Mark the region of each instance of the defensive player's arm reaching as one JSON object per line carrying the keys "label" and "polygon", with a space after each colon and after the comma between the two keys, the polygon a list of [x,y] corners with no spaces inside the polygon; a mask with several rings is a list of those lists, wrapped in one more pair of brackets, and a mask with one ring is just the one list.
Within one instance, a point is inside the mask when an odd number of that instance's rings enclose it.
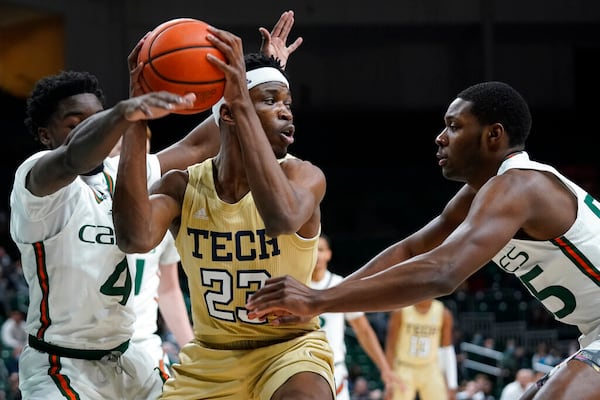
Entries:
{"label": "defensive player's arm reaching", "polygon": [[[528,105],[518,92],[504,82],[490,81],[470,86],[459,93],[449,106],[444,117],[445,127],[436,138],[438,164],[446,178],[465,183],[439,217],[420,231],[377,256],[353,277],[332,288],[320,291],[310,289],[289,277],[271,279],[251,297],[246,305],[249,318],[262,318],[273,312],[308,316],[328,312],[357,311],[378,311],[405,306],[426,299],[450,294],[462,282],[489,262],[493,262],[506,272],[514,274],[558,321],[577,326],[582,334],[579,339],[581,348],[530,390],[523,398],[565,399],[593,397],[600,387],[597,379],[599,318],[596,308],[589,307],[598,296],[597,277],[589,274],[600,259],[595,239],[600,232],[597,201],[585,190],[549,165],[531,160],[524,147],[531,128],[531,115]],[[288,322],[290,316],[277,318],[276,322]]]}
{"label": "defensive player's arm reaching", "polygon": [[[37,196],[45,196],[53,193],[73,182],[78,175],[88,173],[101,164],[111,151],[124,132],[133,124],[141,121],[163,117],[178,109],[184,109],[190,106],[194,99],[193,94],[182,97],[169,93],[164,92],[149,94],[121,101],[111,108],[98,113],[82,120],[82,115],[73,111],[61,113],[61,122],[65,122],[69,129],[64,131],[64,136],[56,137],[46,134],[47,128],[39,127],[41,142],[52,150],[41,157],[34,165],[27,176],[26,187],[33,194]],[[93,94],[81,94],[89,101],[98,101]]]}
{"label": "defensive player's arm reaching", "polygon": [[[384,311],[409,305],[425,299],[448,295],[463,281],[488,262],[517,231],[528,208],[523,201],[501,201],[500,191],[513,192],[517,190],[507,179],[494,185],[486,185],[478,192],[478,200],[474,201],[475,190],[468,185],[460,189],[441,214],[420,230],[383,251],[337,286],[321,291],[313,290],[284,277],[272,278],[267,285],[253,296],[247,305],[253,316],[261,317],[277,310],[308,316],[328,312],[359,311]],[[280,322],[285,322],[289,317],[284,317]],[[467,216],[469,205],[471,209]]]}
{"label": "defensive player's arm reaching", "polygon": [[475,193],[465,185],[461,190],[448,204],[440,215],[439,215],[422,228],[404,239],[388,247],[371,260],[364,266],[345,278],[345,281],[360,279],[373,275],[412,257],[426,252],[434,248],[443,242],[454,229],[463,221],[467,214],[469,205]]}

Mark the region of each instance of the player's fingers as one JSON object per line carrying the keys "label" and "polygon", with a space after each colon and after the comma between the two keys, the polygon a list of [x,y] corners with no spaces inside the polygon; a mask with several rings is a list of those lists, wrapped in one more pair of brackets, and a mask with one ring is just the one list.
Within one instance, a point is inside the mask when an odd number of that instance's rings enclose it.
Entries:
{"label": "player's fingers", "polygon": [[151,108],[146,104],[144,103],[140,103],[138,110],[143,114],[145,119],[151,119],[153,115]]}
{"label": "player's fingers", "polygon": [[[234,54],[229,46],[225,46],[216,42],[212,42],[215,47],[218,48],[225,57],[228,62],[222,60],[209,52],[206,56],[206,59],[212,64],[221,70],[225,75],[227,77],[235,71],[235,58]],[[210,40],[211,35],[209,34],[206,38]]]}
{"label": "player's fingers", "polygon": [[247,317],[252,320],[257,319],[262,321],[266,319],[267,314],[266,312],[262,312],[257,310],[248,310]]}
{"label": "player's fingers", "polygon": [[150,34],[152,32],[147,32],[144,36],[134,47],[128,56],[128,61],[129,69],[132,70],[137,64],[138,55],[145,40]]}
{"label": "player's fingers", "polygon": [[262,27],[260,27],[259,30],[263,44],[266,43],[270,42],[271,37],[270,33],[266,28]]}
{"label": "player's fingers", "polygon": [[279,36],[281,33],[282,27],[284,24],[287,17],[287,13],[289,13],[287,11],[282,13],[279,19],[273,28],[273,29],[271,33],[274,36]]}
{"label": "player's fingers", "polygon": [[142,72],[143,67],[143,63],[139,62],[141,63],[135,64],[134,64],[132,68],[130,70],[130,79],[134,81],[137,81],[141,72]]}
{"label": "player's fingers", "polygon": [[196,97],[194,93],[189,93],[184,96],[179,96],[175,94],[167,92],[154,92],[132,100],[131,107],[126,113],[125,117],[130,121],[136,121],[146,119],[154,119],[162,117],[176,110],[188,108],[192,107]]}
{"label": "player's fingers", "polygon": [[289,44],[288,49],[289,53],[291,53],[298,49],[298,47],[303,43],[303,39],[302,37],[298,37],[290,46]]}
{"label": "player's fingers", "polygon": [[213,26],[208,26],[207,29],[212,35],[212,39],[209,38],[210,34],[206,36],[211,42],[216,39],[216,42],[226,44],[231,46],[235,44],[239,41],[242,41],[239,37],[230,32],[223,30],[217,28]]}
{"label": "player's fingers", "polygon": [[207,60],[214,64],[218,67],[223,70],[224,69],[227,67],[227,64],[217,57],[210,53],[209,52],[206,56]]}
{"label": "player's fingers", "polygon": [[[207,33],[206,37],[216,48],[220,50],[227,60],[232,69],[224,69],[224,63],[215,63],[217,67],[218,67],[225,72],[232,71],[236,63],[240,63],[243,67],[243,48],[241,38],[231,33],[209,26],[208,29],[211,33]],[[216,59],[213,57],[208,57],[210,54],[206,57],[212,62]]]}
{"label": "player's fingers", "polygon": [[249,296],[248,301],[246,304],[246,308],[254,308],[262,305],[266,302],[270,300],[274,299],[278,296],[276,292],[281,289],[276,285],[279,281],[271,279],[266,281],[265,285],[256,292]]}
{"label": "player's fingers", "polygon": [[284,312],[280,307],[273,306],[269,306],[267,305],[266,307],[259,310],[255,311],[256,316],[259,318],[265,318],[269,320],[270,320],[274,318],[269,318],[274,315],[277,316],[273,319],[275,319],[279,318],[283,316]]}
{"label": "player's fingers", "polygon": [[294,24],[294,19],[293,12],[289,11],[288,12],[288,13],[282,27],[280,32],[280,36],[284,37],[288,37],[287,36],[291,30]]}
{"label": "player's fingers", "polygon": [[265,309],[269,307],[270,302],[277,299],[276,295],[267,291],[264,291],[257,296],[255,295],[251,296],[245,306],[245,308],[253,312],[261,312],[265,310]]}
{"label": "player's fingers", "polygon": [[280,316],[275,318],[270,321],[270,324],[274,325],[295,324],[302,322],[305,320],[301,317],[293,315],[286,315],[284,316]]}

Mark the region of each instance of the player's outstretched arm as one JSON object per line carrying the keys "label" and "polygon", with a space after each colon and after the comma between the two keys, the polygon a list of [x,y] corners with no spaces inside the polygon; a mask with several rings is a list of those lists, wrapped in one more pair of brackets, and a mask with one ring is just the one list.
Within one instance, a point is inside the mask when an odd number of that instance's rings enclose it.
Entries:
{"label": "player's outstretched arm", "polygon": [[80,123],[71,131],[64,144],[49,152],[38,160],[30,172],[27,185],[28,190],[35,195],[44,196],[53,193],[72,182],[77,176],[91,171],[103,162],[125,131],[136,121],[154,119],[163,117],[178,109],[184,109],[191,106],[193,102],[193,94],[186,97],[182,97],[166,92],[152,93],[140,97],[120,101],[113,107],[91,116]]}

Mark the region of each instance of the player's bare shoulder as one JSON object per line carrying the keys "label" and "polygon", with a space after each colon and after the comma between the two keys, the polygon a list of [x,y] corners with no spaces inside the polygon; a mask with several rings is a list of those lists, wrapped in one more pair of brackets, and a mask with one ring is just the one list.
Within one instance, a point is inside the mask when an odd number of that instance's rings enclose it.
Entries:
{"label": "player's bare shoulder", "polygon": [[301,183],[301,185],[315,191],[316,196],[321,200],[324,196],[326,188],[326,178],[324,172],[316,165],[309,161],[300,159],[288,153],[280,162],[283,171],[290,181]]}
{"label": "player's bare shoulder", "polygon": [[315,179],[320,180],[325,180],[325,176],[322,170],[318,166],[307,160],[301,159],[288,153],[283,159],[280,159],[280,164],[285,173],[289,176],[294,173],[310,174],[314,174]]}
{"label": "player's bare shoulder", "polygon": [[183,204],[183,200],[189,179],[189,174],[187,170],[174,169],[165,173],[161,178],[161,179],[154,183],[150,189],[150,194],[161,194],[169,196],[176,200],[179,204]]}

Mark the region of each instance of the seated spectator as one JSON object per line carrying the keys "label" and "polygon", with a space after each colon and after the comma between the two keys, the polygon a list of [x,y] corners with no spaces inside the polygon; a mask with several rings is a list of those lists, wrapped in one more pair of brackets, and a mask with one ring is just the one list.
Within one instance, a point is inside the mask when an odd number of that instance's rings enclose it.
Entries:
{"label": "seated spectator", "polygon": [[480,388],[475,380],[467,381],[462,390],[458,391],[456,398],[458,400],[484,400],[484,395]]}
{"label": "seated spectator", "polygon": [[476,375],[474,379],[467,382],[463,390],[459,391],[456,396],[456,400],[495,400],[495,398],[492,394],[492,383],[490,379],[487,375],[481,373]]}
{"label": "seated spectator", "polygon": [[[556,365],[561,362],[561,357],[556,353],[556,349],[552,350],[553,351],[549,350],[549,345],[545,342],[541,342],[537,345],[535,353],[532,356],[531,362],[534,369],[539,369],[543,366],[547,366],[548,370]],[[548,372],[545,369],[544,372]]]}
{"label": "seated spectator", "polygon": [[17,309],[11,310],[7,319],[2,324],[0,331],[0,338],[4,347],[21,350],[27,342],[27,334],[25,330],[25,313]]}
{"label": "seated spectator", "polygon": [[529,386],[534,383],[534,379],[535,375],[533,370],[528,368],[523,368],[518,370],[516,375],[515,380],[507,384],[502,390],[500,400],[512,400],[519,399]]}

